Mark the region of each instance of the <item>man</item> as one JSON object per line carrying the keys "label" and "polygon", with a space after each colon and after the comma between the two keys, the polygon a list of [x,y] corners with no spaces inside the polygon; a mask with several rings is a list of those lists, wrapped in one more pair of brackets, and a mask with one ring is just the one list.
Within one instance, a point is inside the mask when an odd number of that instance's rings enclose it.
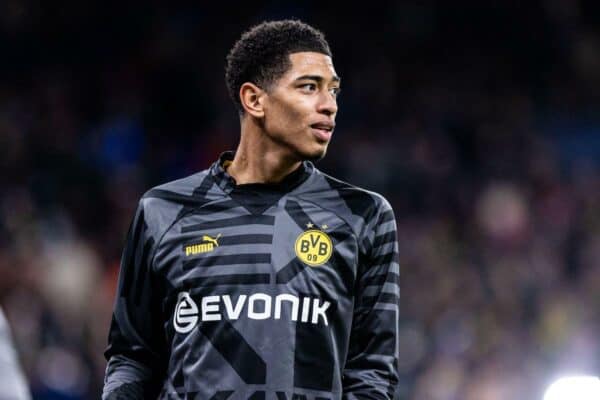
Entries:
{"label": "man", "polygon": [[334,69],[330,49],[321,32],[299,21],[286,20],[261,24],[244,33],[228,55],[226,73],[227,86],[241,117],[241,140],[235,153],[225,153],[208,170],[152,189],[142,197],[130,230],[122,262],[115,308],[106,354],[108,362],[103,399],[220,399],[393,399],[397,380],[397,340],[399,287],[395,220],[389,203],[381,196],[346,184],[318,171],[309,160],[319,160],[325,154],[334,129],[340,80]]}
{"label": "man", "polygon": [[24,376],[18,363],[17,356],[12,340],[8,323],[1,308],[0,309],[0,400],[27,400],[31,398]]}

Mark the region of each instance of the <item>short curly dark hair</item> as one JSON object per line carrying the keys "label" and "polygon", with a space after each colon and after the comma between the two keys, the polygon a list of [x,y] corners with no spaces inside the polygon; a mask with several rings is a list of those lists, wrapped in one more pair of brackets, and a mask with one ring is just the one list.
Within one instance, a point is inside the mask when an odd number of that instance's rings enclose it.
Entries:
{"label": "short curly dark hair", "polygon": [[227,56],[227,63],[225,73],[226,85],[230,95],[240,114],[244,112],[239,96],[239,91],[242,84],[246,82],[251,82],[266,90],[287,71],[291,64],[289,54],[306,51],[322,53],[331,57],[331,52],[323,33],[311,26],[299,20],[281,20],[264,22],[246,31],[234,45]]}

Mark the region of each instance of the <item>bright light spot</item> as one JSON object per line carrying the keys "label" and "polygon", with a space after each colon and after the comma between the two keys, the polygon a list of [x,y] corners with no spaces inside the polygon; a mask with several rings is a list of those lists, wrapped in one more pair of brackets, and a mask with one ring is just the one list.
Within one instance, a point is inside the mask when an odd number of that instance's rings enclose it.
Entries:
{"label": "bright light spot", "polygon": [[598,377],[590,376],[563,377],[550,385],[545,394],[543,400],[596,400],[600,399],[600,380]]}

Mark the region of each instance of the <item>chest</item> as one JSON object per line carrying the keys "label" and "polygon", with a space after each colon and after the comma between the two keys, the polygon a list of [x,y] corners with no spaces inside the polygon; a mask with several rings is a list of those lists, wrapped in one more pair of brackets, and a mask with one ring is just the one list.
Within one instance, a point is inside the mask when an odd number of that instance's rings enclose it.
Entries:
{"label": "chest", "polygon": [[155,271],[166,278],[171,291],[178,292],[183,290],[202,291],[206,294],[239,293],[250,294],[257,291],[273,294],[310,295],[329,298],[351,298],[358,262],[358,248],[357,239],[348,224],[335,213],[321,208],[317,204],[299,199],[283,199],[262,214],[253,214],[232,200],[217,201],[182,215],[164,234],[157,246],[154,262]]}

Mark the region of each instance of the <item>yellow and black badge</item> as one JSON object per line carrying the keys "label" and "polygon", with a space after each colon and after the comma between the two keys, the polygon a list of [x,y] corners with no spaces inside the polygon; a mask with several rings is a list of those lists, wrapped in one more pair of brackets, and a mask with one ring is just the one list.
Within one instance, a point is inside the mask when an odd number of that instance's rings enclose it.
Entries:
{"label": "yellow and black badge", "polygon": [[327,262],[332,254],[333,246],[330,237],[323,231],[316,229],[309,229],[301,234],[297,239],[295,243],[295,252],[298,258],[305,263],[311,266],[318,266]]}

